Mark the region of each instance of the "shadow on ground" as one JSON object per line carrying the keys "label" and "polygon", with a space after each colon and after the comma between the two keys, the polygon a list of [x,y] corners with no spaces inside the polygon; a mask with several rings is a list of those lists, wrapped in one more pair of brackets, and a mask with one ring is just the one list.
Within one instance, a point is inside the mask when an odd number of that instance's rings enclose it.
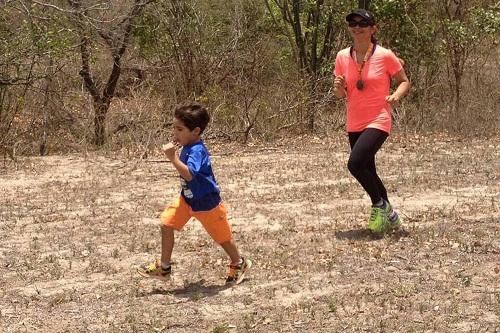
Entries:
{"label": "shadow on ground", "polygon": [[388,237],[396,239],[409,236],[409,232],[403,229],[397,230],[391,233],[383,235],[379,234],[373,234],[370,230],[366,229],[350,229],[352,230],[342,231],[336,232],[335,235],[336,239],[341,240],[348,240],[369,241],[373,241],[383,239],[384,237]]}
{"label": "shadow on ground", "polygon": [[182,287],[175,289],[169,289],[155,288],[149,292],[143,294],[140,296],[161,295],[170,295],[181,298],[185,298],[194,301],[198,300],[202,298],[211,297],[216,295],[220,292],[227,289],[231,288],[233,286],[231,284],[227,284],[222,285],[214,284],[205,285],[206,280],[202,279],[195,282],[190,282],[186,284]]}

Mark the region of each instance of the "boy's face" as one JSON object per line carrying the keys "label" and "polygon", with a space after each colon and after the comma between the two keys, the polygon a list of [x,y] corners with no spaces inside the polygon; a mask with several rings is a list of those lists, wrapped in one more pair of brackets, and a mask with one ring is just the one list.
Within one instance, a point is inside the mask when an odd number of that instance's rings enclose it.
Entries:
{"label": "boy's face", "polygon": [[185,126],[182,121],[174,117],[172,127],[173,127],[174,141],[178,143],[179,145],[183,146],[191,144],[199,140],[200,138],[200,129],[201,128],[197,127],[192,130]]}

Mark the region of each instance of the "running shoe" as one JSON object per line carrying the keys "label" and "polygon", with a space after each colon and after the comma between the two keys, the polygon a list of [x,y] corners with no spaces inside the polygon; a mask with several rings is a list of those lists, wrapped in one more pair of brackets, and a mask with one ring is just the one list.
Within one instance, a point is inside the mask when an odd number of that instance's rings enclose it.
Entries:
{"label": "running shoe", "polygon": [[372,207],[368,226],[367,229],[376,234],[381,234],[385,232],[389,229],[389,224],[386,212],[383,208],[376,207]]}
{"label": "running shoe", "polygon": [[155,260],[157,261],[147,264],[141,265],[137,270],[140,275],[145,277],[152,278],[161,279],[159,280],[167,281],[170,279],[172,271],[171,266],[167,269],[166,270],[162,268],[159,260]]}
{"label": "running shoe", "polygon": [[246,259],[242,257],[242,263],[238,265],[229,265],[229,269],[226,280],[226,284],[232,283],[237,284],[241,283],[245,277],[245,273],[252,267],[252,262],[250,259]]}

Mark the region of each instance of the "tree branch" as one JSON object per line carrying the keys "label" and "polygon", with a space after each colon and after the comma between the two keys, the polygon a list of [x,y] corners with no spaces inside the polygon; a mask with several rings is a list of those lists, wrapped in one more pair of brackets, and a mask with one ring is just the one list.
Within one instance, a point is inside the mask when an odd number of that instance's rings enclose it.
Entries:
{"label": "tree branch", "polygon": [[81,0],[68,0],[69,5],[74,9],[73,14],[76,18],[76,26],[79,31],[80,39],[80,49],[82,64],[79,74],[83,79],[86,88],[91,95],[95,103],[99,103],[102,99],[98,90],[95,82],[91,72],[90,63],[90,58],[91,56],[89,48],[89,38],[86,33],[82,22],[84,17],[83,13],[81,9]]}
{"label": "tree branch", "polygon": [[117,50],[113,48],[111,51],[113,56],[113,67],[104,90],[103,93],[103,100],[108,106],[114,94],[121,71],[121,59],[126,50],[127,46],[128,46],[132,29],[132,24],[134,19],[141,14],[145,7],[149,3],[153,0],[135,0],[134,6],[130,12],[126,17],[126,19],[119,24],[124,24],[124,33],[121,42],[121,44]]}

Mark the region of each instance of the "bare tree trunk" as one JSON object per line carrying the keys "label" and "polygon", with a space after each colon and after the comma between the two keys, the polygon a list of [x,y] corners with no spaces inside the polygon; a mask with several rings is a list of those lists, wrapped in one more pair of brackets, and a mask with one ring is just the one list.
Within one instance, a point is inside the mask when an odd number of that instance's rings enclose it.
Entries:
{"label": "bare tree trunk", "polygon": [[[448,53],[448,69],[449,85],[453,98],[453,107],[448,116],[450,124],[457,130],[462,126],[461,116],[461,112],[462,103],[461,98],[462,94],[462,82],[465,70],[465,65],[469,57],[471,48],[472,50],[474,45],[468,45],[462,40],[455,35],[453,31],[449,29],[447,22],[465,23],[467,19],[466,13],[468,13],[467,2],[460,0],[450,2],[443,0],[440,3],[442,12],[441,23]],[[451,66],[452,77],[449,68]]]}
{"label": "bare tree trunk", "polygon": [[135,0],[133,6],[124,19],[120,21],[114,31],[106,31],[102,29],[98,30],[99,35],[103,38],[108,47],[113,59],[112,69],[102,93],[99,90],[90,68],[91,49],[89,33],[86,30],[86,26],[85,21],[88,20],[85,11],[82,7],[80,0],[68,0],[70,5],[76,10],[76,24],[79,30],[81,41],[80,47],[82,63],[82,67],[79,74],[83,79],[85,87],[93,98],[94,116],[94,143],[99,146],[105,145],[106,139],[106,117],[112,100],[114,96],[117,84],[121,74],[121,60],[129,44],[133,20],[142,13],[145,6],[153,0]]}
{"label": "bare tree trunk", "polygon": [[298,58],[299,64],[299,69],[307,69],[307,61],[306,42],[305,42],[302,30],[302,26],[300,18],[301,9],[300,4],[300,0],[293,0],[292,7],[292,17],[293,15],[292,21],[294,33],[298,51],[299,59]]}
{"label": "bare tree trunk", "polygon": [[358,0],[358,8],[362,8],[368,10],[370,9],[370,2],[372,1],[368,0]]}
{"label": "bare tree trunk", "polygon": [[463,70],[457,65],[458,66],[454,66],[454,67],[455,89],[454,93],[455,97],[454,110],[453,109],[454,118],[457,124],[458,130],[461,125],[462,125],[460,108],[461,110],[461,91]]}
{"label": "bare tree trunk", "polygon": [[183,100],[193,98],[202,94],[202,87],[200,73],[200,64],[194,49],[197,47],[189,27],[194,24],[199,24],[199,22],[195,22],[196,16],[193,12],[192,4],[184,0],[170,0],[170,5],[167,9],[167,13],[171,15],[167,30],[167,32],[171,40],[173,49],[175,62],[179,70],[178,71],[182,78],[182,85],[176,91],[179,100]]}
{"label": "bare tree trunk", "polygon": [[47,153],[48,126],[49,110],[49,105],[51,92],[53,71],[52,73],[53,65],[53,59],[49,59],[48,70],[47,76],[45,80],[45,91],[43,107],[42,111],[43,115],[42,128],[42,135],[40,143],[39,150],[40,156],[45,156]]}

